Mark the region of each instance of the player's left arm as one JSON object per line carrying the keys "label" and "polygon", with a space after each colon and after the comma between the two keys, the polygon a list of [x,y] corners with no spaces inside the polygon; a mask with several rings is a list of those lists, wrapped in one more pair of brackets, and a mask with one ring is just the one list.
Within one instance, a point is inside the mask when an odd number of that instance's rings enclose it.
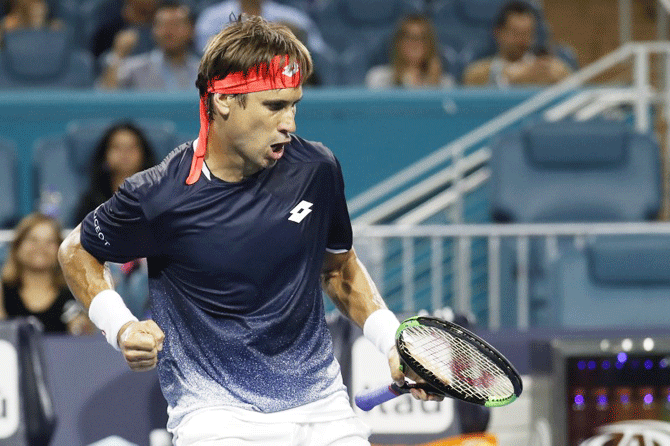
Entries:
{"label": "player's left arm", "polygon": [[[405,375],[400,369],[400,359],[394,343],[395,337],[395,330],[398,326],[397,319],[392,316],[365,267],[356,255],[355,250],[352,248],[344,253],[333,253],[327,252],[324,259],[321,276],[323,288],[341,312],[363,329],[366,337],[375,343],[379,349],[387,352],[392,379],[400,385],[404,382]],[[437,400],[441,399],[422,390],[412,388],[412,394],[417,398],[425,400]],[[415,380],[416,376],[411,373],[407,376]]]}
{"label": "player's left arm", "polygon": [[321,275],[323,288],[341,312],[362,328],[370,315],[377,310],[388,309],[386,305],[364,266],[357,257],[353,248],[344,253],[334,253],[326,252]]}

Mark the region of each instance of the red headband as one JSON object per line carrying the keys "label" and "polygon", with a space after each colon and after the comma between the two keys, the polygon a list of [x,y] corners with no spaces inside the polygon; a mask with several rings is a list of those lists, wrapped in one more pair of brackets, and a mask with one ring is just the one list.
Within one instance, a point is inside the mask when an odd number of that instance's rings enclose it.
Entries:
{"label": "red headband", "polygon": [[[265,63],[252,67],[247,73],[237,72],[228,74],[225,78],[211,81],[206,93],[239,94],[286,88],[297,88],[301,83],[301,74],[297,63],[289,63],[289,55],[278,56],[272,58],[269,68]],[[199,179],[207,147],[207,139],[209,128],[209,120],[207,115],[206,94],[200,97],[199,109],[200,119],[200,129],[197,147],[193,157],[190,172],[185,184],[192,185]]]}

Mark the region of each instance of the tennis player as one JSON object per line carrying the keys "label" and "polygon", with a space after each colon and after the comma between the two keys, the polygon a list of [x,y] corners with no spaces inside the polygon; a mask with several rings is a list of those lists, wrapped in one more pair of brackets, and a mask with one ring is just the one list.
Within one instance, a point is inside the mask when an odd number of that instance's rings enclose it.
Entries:
{"label": "tennis player", "polygon": [[[62,244],[58,255],[69,286],[113,347],[120,350],[132,370],[149,370],[157,365],[161,386],[169,407],[168,427],[175,445],[368,445],[368,430],[353,413],[325,321],[321,285],[340,310],[365,330],[364,334],[388,357],[393,380],[404,381],[393,339],[399,321],[386,306],[352,247],[352,234],[339,162],[325,146],[294,136],[296,106],[302,96],[302,84],[312,71],[312,60],[305,46],[286,28],[252,16],[231,23],[211,40],[202,58],[196,83],[200,93],[200,133],[196,140],[179,146],[159,165],[130,177],[112,198],[90,213]],[[104,262],[123,262],[147,257],[153,320],[137,321],[114,290]],[[413,390],[416,399],[437,399],[421,390]]]}

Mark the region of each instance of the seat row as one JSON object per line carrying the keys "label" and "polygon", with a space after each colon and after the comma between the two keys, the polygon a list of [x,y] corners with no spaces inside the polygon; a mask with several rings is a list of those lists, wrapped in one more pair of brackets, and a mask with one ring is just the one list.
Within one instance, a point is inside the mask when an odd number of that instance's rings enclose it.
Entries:
{"label": "seat row", "polygon": [[[33,150],[33,178],[35,182],[35,208],[58,218],[65,227],[72,227],[78,223],[74,219],[74,214],[78,201],[88,185],[94,149],[104,133],[112,123],[113,119],[79,119],[69,123],[64,133],[39,139],[35,143]],[[0,190],[4,191],[0,199],[0,228],[11,229],[20,217],[17,148],[14,142],[0,137],[0,170],[4,173],[0,178]],[[187,136],[179,134],[174,123],[168,120],[156,119],[140,119],[133,122],[147,137],[157,159],[161,160],[174,148],[187,140]]]}
{"label": "seat row", "polygon": [[[567,121],[551,123],[539,121],[499,136],[491,143],[491,180],[490,209],[492,221],[502,223],[624,223],[649,222],[658,219],[662,201],[661,149],[654,135],[638,133],[626,122],[599,120],[584,122]],[[546,237],[530,237],[529,242],[528,288],[532,324],[538,326],[554,325],[584,328],[620,324],[664,325],[662,311],[670,291],[670,269],[666,268],[670,246],[670,235],[641,234],[637,235],[558,236],[549,245]],[[503,239],[501,245],[501,288],[503,325],[515,326],[519,279],[525,274],[519,262],[517,239]],[[630,309],[642,306],[637,313]]]}
{"label": "seat row", "polygon": [[[436,0],[429,3],[413,0],[325,0],[302,5],[316,23],[326,45],[312,52],[321,86],[362,85],[366,74],[372,66],[388,63],[392,36],[396,25],[406,14],[421,13],[431,18],[437,32],[443,65],[455,79],[459,79],[466,65],[475,60],[493,54],[495,50],[492,29],[497,11],[506,0]],[[0,53],[0,88],[40,87],[85,88],[93,87],[98,65],[91,54],[92,39],[96,29],[104,22],[111,0],[87,0],[80,4],[73,0],[66,0],[53,6],[68,25],[62,30],[23,30],[6,33],[4,47]],[[538,45],[549,40],[548,26],[540,8],[536,7]],[[575,69],[578,60],[570,47],[555,46],[557,54]],[[210,3],[197,2],[199,11]]]}
{"label": "seat row", "polygon": [[[653,135],[638,133],[625,122],[598,120],[583,122],[569,121],[550,123],[539,120],[496,136],[491,142],[491,176],[487,203],[492,220],[501,223],[537,223],[576,222],[585,223],[648,222],[657,218],[661,204],[660,148]],[[583,237],[556,237],[553,249],[544,237],[530,237],[528,251],[529,262],[527,270],[520,265],[517,239],[502,238],[500,250],[500,286],[502,326],[516,326],[519,279],[527,272],[532,326],[569,326],[583,328],[616,324],[659,325],[664,323],[667,298],[670,293],[670,236],[655,234],[605,235]],[[85,188],[93,149],[111,120],[82,119],[70,122],[64,133],[37,140],[33,153],[34,174],[43,209],[57,215],[66,226],[74,226],[71,215],[78,198]],[[16,216],[17,191],[15,178],[16,149],[10,141],[0,140],[0,169],[8,173],[0,178],[0,189],[6,192],[0,200],[0,222],[9,222]],[[164,120],[143,119],[135,123],[146,132],[160,159],[187,137],[177,132],[174,123]],[[486,320],[486,307],[477,303],[477,294],[473,306],[480,320]],[[394,301],[392,290],[384,289],[390,303]],[[473,281],[488,280],[473,273]],[[473,265],[480,256],[472,254]],[[445,282],[445,291],[454,288]],[[426,306],[417,301],[417,308]]]}
{"label": "seat row", "polygon": [[[497,258],[493,258],[487,237],[472,237],[468,257],[472,312],[482,326],[490,317],[489,299],[491,262],[498,264],[497,286],[500,298],[500,325],[506,328],[518,327],[520,296],[529,296],[530,326],[606,327],[614,324],[663,325],[665,316],[662,310],[670,294],[670,233],[660,234],[647,224],[658,219],[662,201],[661,149],[654,135],[637,132],[628,122],[600,119],[584,122],[571,121],[550,122],[534,118],[522,125],[494,136],[486,145],[492,154],[486,170],[490,172],[488,182],[463,196],[463,214],[465,223],[547,224],[544,235],[527,236],[528,243],[521,243],[518,236],[501,236]],[[417,238],[412,244],[414,257],[412,290],[415,308],[435,309],[435,290],[439,287],[442,304],[457,306],[460,275],[451,271],[461,271],[460,242],[447,237],[435,252],[434,240]],[[382,291],[393,310],[400,311],[406,307],[407,281],[407,254],[404,240],[391,239],[368,255],[383,264]],[[586,236],[571,227],[573,223],[606,225],[611,235]],[[447,213],[436,209],[433,216],[423,223],[429,225],[451,224]],[[442,256],[442,282],[436,286],[433,274],[435,253]],[[631,234],[611,226],[612,223],[629,223],[639,234]],[[567,224],[560,227],[551,224]]]}

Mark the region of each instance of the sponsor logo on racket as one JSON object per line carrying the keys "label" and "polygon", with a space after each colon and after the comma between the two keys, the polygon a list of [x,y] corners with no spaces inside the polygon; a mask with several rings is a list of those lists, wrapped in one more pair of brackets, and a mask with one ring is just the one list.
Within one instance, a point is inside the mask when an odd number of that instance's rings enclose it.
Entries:
{"label": "sponsor logo on racket", "polygon": [[[464,358],[458,358],[457,356],[452,364],[452,371],[457,378],[463,382],[475,387],[490,388],[495,384],[495,376],[486,370],[477,370],[476,364],[474,364]],[[479,371],[479,377],[474,376],[476,371]]]}

